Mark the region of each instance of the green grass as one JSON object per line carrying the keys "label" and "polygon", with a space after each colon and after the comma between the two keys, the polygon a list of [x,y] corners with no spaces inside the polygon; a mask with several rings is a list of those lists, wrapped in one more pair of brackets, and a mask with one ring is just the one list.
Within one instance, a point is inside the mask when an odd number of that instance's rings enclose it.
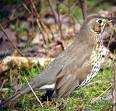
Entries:
{"label": "green grass", "polygon": [[[9,108],[6,110],[2,110],[5,111],[13,111],[11,110],[15,109],[19,111],[60,111],[62,109],[64,111],[76,111],[80,109],[91,109],[93,111],[111,111],[111,101],[103,99],[101,101],[101,99],[95,102],[96,103],[91,103],[91,100],[99,96],[105,91],[106,91],[103,95],[101,97],[105,96],[105,95],[109,92],[105,90],[109,89],[107,88],[111,87],[111,83],[110,81],[112,77],[112,73],[111,69],[106,69],[102,71],[91,81],[91,82],[88,86],[75,90],[72,95],[68,98],[67,99],[63,99],[55,100],[50,106],[49,102],[46,106],[46,103],[43,108],[41,108],[35,97],[34,97],[32,93],[26,94],[18,99],[17,106],[18,107]],[[34,67],[31,69],[25,70],[25,67],[23,71],[22,70],[21,82],[26,83],[25,79],[22,78],[27,77],[29,81],[32,77],[34,77],[43,70],[41,68],[39,71],[38,67]],[[39,98],[42,94],[41,92],[37,91],[36,92],[36,93]],[[12,94],[13,93],[9,94],[12,95]]]}
{"label": "green grass", "polygon": [[[112,73],[111,69],[104,69],[103,71],[99,72],[99,74],[95,77],[93,81],[91,81],[90,85],[87,86],[76,90],[73,93],[69,98],[65,99],[55,100],[56,101],[52,103],[54,104],[49,105],[49,104],[43,106],[45,107],[41,108],[35,97],[34,97],[32,93],[28,94],[26,94],[18,99],[17,102],[17,107],[9,108],[1,110],[4,111],[13,111],[14,109],[18,111],[58,111],[62,109],[62,111],[77,111],[85,108],[86,109],[90,109],[93,111],[111,111],[111,101],[103,99],[101,101],[101,99],[95,102],[96,103],[91,103],[91,100],[94,98],[98,97],[103,93],[105,94],[100,97],[107,96],[105,95],[109,92],[105,92],[110,86],[111,88],[111,83]],[[32,68],[22,67],[20,72],[18,73],[21,75],[20,80],[19,82],[22,84],[27,84],[27,83],[24,78],[25,77],[29,80],[36,76],[43,70],[43,67],[37,66],[33,66]],[[75,20],[80,20],[82,19],[82,15],[81,11],[79,7],[75,7],[72,11],[71,9],[71,15],[72,15],[77,19]],[[14,28],[16,32],[21,33],[26,31],[25,27],[21,26],[15,26]],[[64,5],[62,4],[58,7],[60,7],[60,12],[63,13],[68,13],[68,8]],[[8,88],[10,89],[7,93],[7,97],[11,96],[13,93],[12,87],[9,82]],[[95,4],[95,0],[88,0],[88,6],[90,7],[94,5]],[[104,9],[109,6],[107,4],[103,6],[100,6],[97,8],[98,10],[102,8]],[[0,12],[0,19],[1,19],[5,16],[4,13]],[[37,91],[36,93],[39,98],[42,94],[41,92]],[[11,2],[10,0],[4,0],[7,2]],[[20,1],[18,0],[13,0],[12,2],[13,4],[13,1]],[[12,3],[8,3],[10,4]]]}

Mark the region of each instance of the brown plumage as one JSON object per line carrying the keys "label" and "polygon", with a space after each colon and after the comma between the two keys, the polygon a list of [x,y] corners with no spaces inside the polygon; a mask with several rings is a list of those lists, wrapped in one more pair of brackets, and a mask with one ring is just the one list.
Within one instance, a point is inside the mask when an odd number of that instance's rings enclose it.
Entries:
{"label": "brown plumage", "polygon": [[[53,84],[54,82],[55,86],[55,91],[56,97],[65,97],[69,96],[76,87],[78,87],[91,71],[92,69],[92,65],[90,59],[91,53],[92,55],[92,50],[95,48],[98,43],[99,38],[98,33],[100,33],[103,27],[102,26],[103,22],[102,19],[104,18],[100,18],[100,20],[98,20],[98,17],[89,17],[84,23],[80,31],[80,32],[75,39],[74,43],[71,45],[63,52],[49,65],[47,69],[46,69],[40,74],[32,80],[31,79],[30,84],[34,90],[41,87],[45,85]],[[27,84],[26,86],[24,86],[9,99],[7,100],[10,101],[11,101],[26,93],[30,92],[31,90]],[[95,28],[99,28],[99,31]]]}

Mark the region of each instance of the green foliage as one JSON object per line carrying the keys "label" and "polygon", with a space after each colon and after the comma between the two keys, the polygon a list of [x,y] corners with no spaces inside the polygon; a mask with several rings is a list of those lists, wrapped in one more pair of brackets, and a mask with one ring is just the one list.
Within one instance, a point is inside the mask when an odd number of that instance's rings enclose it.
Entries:
{"label": "green foliage", "polygon": [[15,22],[11,25],[12,30],[21,35],[25,35],[26,34],[28,29],[27,28],[25,24],[20,22],[20,23],[17,21]]}
{"label": "green foliage", "polygon": [[28,80],[34,77],[40,73],[41,73],[41,72],[43,69],[43,67],[38,64],[39,65],[35,65],[31,68],[28,68],[24,66],[21,67],[21,71],[20,74],[22,75],[21,78],[21,83],[26,83],[25,78],[24,77],[28,78]]}
{"label": "green foliage", "polygon": [[[77,8],[73,9],[72,14],[75,18],[76,20],[81,20],[82,19],[82,13],[80,8],[79,7],[75,7]],[[78,21],[78,22],[79,22],[80,21]],[[81,22],[82,22],[83,21],[81,21]]]}
{"label": "green foliage", "polygon": [[[84,102],[84,107],[86,107],[90,109],[92,109],[92,111],[103,111],[103,109],[110,109],[111,107],[111,101],[103,99],[102,101],[100,98],[100,101],[96,101],[95,103],[91,103],[92,100],[94,100],[93,98],[99,97],[101,94],[105,92],[108,88],[111,89],[111,81],[110,81],[112,76],[112,72],[111,69],[106,69],[102,71],[101,71],[95,79],[86,87],[82,88],[78,91],[79,90],[75,91],[75,92],[73,96],[76,97],[77,97],[81,98]],[[103,95],[101,96],[105,96],[108,92],[108,91]]]}
{"label": "green foliage", "polygon": [[[94,98],[98,97],[103,93],[105,94],[100,97],[106,96],[107,92],[104,92],[109,88],[110,90],[111,85],[111,81],[112,73],[111,69],[106,69],[102,71],[101,71],[95,79],[87,86],[86,87],[75,90],[74,92],[69,98],[65,99],[56,100],[56,104],[51,106],[49,105],[44,105],[44,107],[42,109],[36,99],[33,95],[32,93],[28,94],[26,94],[20,98],[19,97],[16,109],[20,111],[58,111],[61,109],[64,111],[75,111],[81,109],[90,109],[93,111],[104,111],[111,110],[111,101],[104,99],[94,102],[96,103],[91,103],[91,102]],[[28,68],[24,66],[22,66],[19,72],[19,73],[21,76],[19,83],[23,84],[27,84],[27,83],[24,77],[25,77],[29,80],[34,77],[38,75],[37,74],[41,73],[41,72],[43,69],[44,68],[39,65],[37,65],[30,68]],[[21,24],[14,24],[12,28],[15,31],[20,34],[23,33],[25,33],[27,30],[25,26]],[[82,14],[80,9],[79,7],[75,7],[72,11],[71,9],[71,15],[73,16],[78,20],[82,18]],[[4,3],[7,4],[18,4],[22,2],[22,0],[4,0]],[[59,7],[60,12],[63,13],[68,13],[69,10],[68,9],[64,4],[60,4]],[[7,95],[8,97],[12,95],[13,93],[12,87],[9,82],[9,84],[6,88],[11,89],[6,93],[8,93]],[[93,0],[88,0],[88,7],[92,7],[97,1]],[[6,14],[0,11],[0,19],[3,19],[6,15]],[[101,4],[98,8],[98,10],[101,8],[105,8],[109,6],[106,3],[103,7]],[[42,93],[38,91],[36,93],[39,98],[42,94]],[[10,108],[8,110],[6,109],[2,111],[10,111],[14,110]]]}
{"label": "green foliage", "polygon": [[[91,103],[92,100],[94,100],[94,98],[98,97],[103,93],[104,93],[101,97],[103,98],[103,95],[105,97],[108,92],[109,91],[105,91],[109,88],[110,90],[111,84],[111,80],[110,82],[112,75],[112,70],[110,69],[105,69],[99,73],[97,77],[95,77],[93,81],[87,86],[76,90],[74,92],[69,98],[65,99],[61,99],[54,101],[57,103],[54,105],[44,105],[44,106],[42,109],[36,99],[33,95],[32,93],[28,94],[26,94],[20,98],[18,99],[18,103],[16,109],[20,110],[31,111],[60,111],[62,109],[64,111],[73,111],[81,109],[91,109],[93,111],[101,111],[110,110],[111,108],[111,101],[107,100],[108,99],[101,99],[95,102],[96,103]],[[30,69],[28,69],[24,68],[22,71],[22,77],[21,81],[24,83],[26,83],[26,82],[24,78],[25,77],[29,78],[28,79],[28,80],[35,76],[42,71],[42,68],[34,66]],[[36,93],[38,97],[39,97],[43,94],[39,91],[36,92]]]}

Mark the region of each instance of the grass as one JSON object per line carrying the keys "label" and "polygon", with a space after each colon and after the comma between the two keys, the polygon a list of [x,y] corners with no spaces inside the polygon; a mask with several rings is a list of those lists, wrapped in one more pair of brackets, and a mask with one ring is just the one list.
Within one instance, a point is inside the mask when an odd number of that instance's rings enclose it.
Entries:
{"label": "grass", "polygon": [[[111,87],[111,83],[112,73],[111,69],[104,69],[104,70],[100,72],[88,86],[75,90],[71,96],[69,98],[65,99],[55,100],[49,103],[44,103],[44,107],[42,109],[39,104],[35,98],[32,93],[26,94],[18,99],[17,102],[17,107],[12,107],[5,109],[0,110],[1,111],[11,111],[15,110],[20,111],[61,111],[59,110],[66,111],[80,111],[83,109],[87,109],[93,111],[111,111],[111,105],[112,105],[110,100],[104,99],[107,94],[108,93],[107,89]],[[31,68],[23,67],[22,67],[20,72],[19,69],[15,68],[15,70],[15,74],[17,70],[20,77],[19,84],[27,84],[24,78],[25,76],[29,80],[34,77],[43,70],[43,67],[37,66],[32,66]],[[77,7],[73,10],[71,10],[71,14],[78,20],[82,19],[82,16],[81,11],[79,7]],[[25,31],[26,31],[25,27],[21,26],[16,26],[14,27],[15,31],[21,33]],[[63,13],[68,13],[68,10],[66,6],[62,4],[60,6],[60,12]],[[7,97],[11,96],[13,93],[12,87],[9,82],[8,87],[10,89],[7,93]],[[91,103],[91,100],[96,99],[94,98],[101,96],[99,95],[104,94],[100,97],[105,97],[102,99],[100,99],[94,103]],[[94,5],[95,1],[96,0],[88,0],[88,4],[90,7]],[[103,6],[102,5],[97,8],[98,10],[102,8],[104,8],[104,9],[108,7],[107,4]],[[6,4],[8,1],[10,5],[11,4],[15,1],[19,2],[21,0],[13,0],[12,3],[8,0],[5,0]],[[1,19],[5,16],[4,13],[0,12],[0,19]],[[42,94],[41,92],[37,91],[36,93],[39,98]],[[13,73],[14,73],[14,72],[10,72]],[[105,92],[106,90],[107,92]]]}
{"label": "grass", "polygon": [[[104,98],[109,91],[110,90],[106,91],[108,88],[111,89],[111,83],[112,73],[111,69],[105,69],[102,71],[100,71],[98,75],[91,82],[88,86],[75,90],[72,95],[68,98],[67,99],[63,99],[55,100],[51,102],[44,103],[44,107],[42,109],[36,99],[33,95],[32,93],[26,94],[18,99],[16,107],[14,107],[1,110],[3,111],[11,111],[15,109],[15,110],[22,111],[61,111],[59,110],[68,111],[77,111],[83,109],[87,109],[93,111],[111,111],[111,101]],[[27,77],[28,79],[29,80],[34,77],[43,70],[42,68],[38,69],[38,67],[35,67],[35,66],[31,68],[26,70],[26,68],[23,69],[21,73],[21,77],[20,82],[24,84],[27,82],[24,79],[24,77]],[[104,99],[97,100],[95,103],[91,103],[91,100],[95,98],[100,96],[103,92],[104,93],[101,97]],[[42,94],[41,92],[37,91],[36,92],[36,93],[39,98]],[[10,86],[10,93],[8,96],[10,95],[11,97],[12,93],[12,89]]]}

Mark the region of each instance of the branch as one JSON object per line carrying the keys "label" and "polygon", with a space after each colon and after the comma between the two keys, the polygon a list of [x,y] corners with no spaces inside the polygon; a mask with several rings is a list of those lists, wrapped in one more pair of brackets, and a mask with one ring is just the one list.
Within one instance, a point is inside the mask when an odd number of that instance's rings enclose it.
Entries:
{"label": "branch", "polygon": [[16,49],[18,53],[22,56],[23,56],[23,54],[17,47],[9,38],[10,38],[7,33],[6,33],[4,28],[3,27],[1,23],[0,26],[0,27],[7,39],[7,41],[8,39],[10,43],[14,48],[15,49]]}
{"label": "branch", "polygon": [[116,111],[116,64],[115,60],[112,67],[113,71],[113,77],[112,90],[112,101],[113,107],[112,105],[113,110],[111,111]]}
{"label": "branch", "polygon": [[87,4],[86,0],[79,0],[80,7],[82,11],[84,21],[87,17]]}
{"label": "branch", "polygon": [[62,28],[61,19],[59,9],[59,5],[60,5],[58,1],[56,4],[56,9],[58,16],[58,24],[61,37],[61,39],[63,39],[63,35]]}
{"label": "branch", "polygon": [[[47,44],[46,39],[45,39],[45,36],[43,32],[42,29],[45,30],[43,24],[41,23],[41,21],[40,21],[40,15],[38,14],[36,7],[34,3],[33,0],[28,0],[29,1],[25,0],[25,3],[27,3],[27,5],[29,5],[29,3],[31,4],[30,7],[31,9],[30,10],[31,10],[31,12],[34,17],[36,17],[36,22],[38,26],[39,31],[41,32],[43,39],[44,43]],[[28,3],[28,2],[30,2]],[[43,28],[41,29],[41,28]]]}

